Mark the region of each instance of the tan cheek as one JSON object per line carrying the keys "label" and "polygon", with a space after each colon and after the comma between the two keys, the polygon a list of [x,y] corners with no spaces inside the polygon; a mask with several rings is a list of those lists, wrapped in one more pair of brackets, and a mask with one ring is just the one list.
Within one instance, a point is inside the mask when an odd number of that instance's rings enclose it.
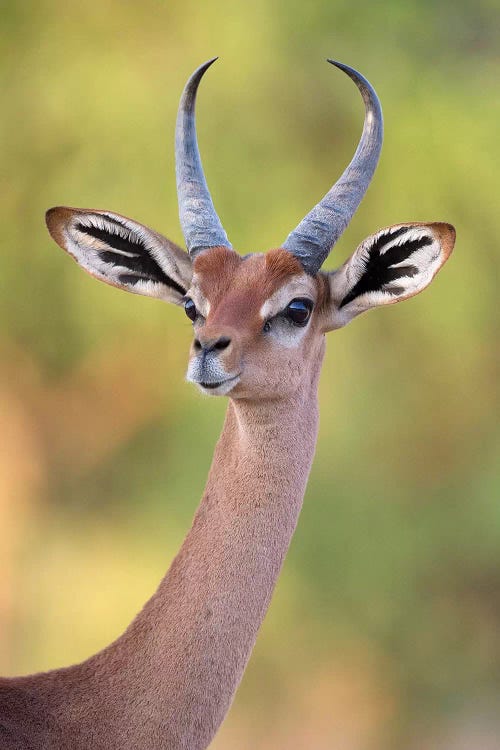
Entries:
{"label": "tan cheek", "polygon": [[292,392],[298,388],[304,371],[303,354],[296,349],[288,349],[284,347],[276,347],[270,339],[261,338],[244,353],[243,384],[257,391],[267,395],[274,394],[283,394]]}

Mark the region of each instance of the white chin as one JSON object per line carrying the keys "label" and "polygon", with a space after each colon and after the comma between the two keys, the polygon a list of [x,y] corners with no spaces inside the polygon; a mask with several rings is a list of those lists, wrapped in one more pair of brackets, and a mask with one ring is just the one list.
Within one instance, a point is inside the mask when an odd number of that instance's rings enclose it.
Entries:
{"label": "white chin", "polygon": [[219,383],[212,384],[195,382],[198,388],[204,395],[215,396],[223,396],[228,394],[235,386],[239,381],[239,376],[235,377]]}

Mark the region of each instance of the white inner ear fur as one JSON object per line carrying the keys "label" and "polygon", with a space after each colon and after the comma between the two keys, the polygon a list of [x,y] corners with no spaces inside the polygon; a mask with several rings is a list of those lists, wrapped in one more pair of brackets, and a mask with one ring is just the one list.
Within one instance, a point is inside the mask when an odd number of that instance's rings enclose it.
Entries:
{"label": "white inner ear fur", "polygon": [[[126,287],[129,291],[178,303],[182,295],[160,281],[145,275],[132,285],[119,281],[120,275],[131,274],[130,266],[120,264],[119,257],[132,259],[140,256],[138,253],[109,246],[105,241],[80,231],[77,226],[93,227],[124,239],[141,243],[149,255],[153,258],[164,273],[178,285],[185,288],[189,282],[191,274],[191,261],[187,255],[161,235],[134,221],[110,212],[101,212],[96,210],[87,212],[75,212],[63,230],[66,249],[84,269],[101,279],[116,286]],[[110,249],[116,258],[115,262],[104,260],[101,253]],[[141,275],[140,269],[132,272],[136,277]]]}
{"label": "white inner ear fur", "polygon": [[[126,239],[136,239],[140,241],[166,274],[172,277],[177,281],[182,279],[178,265],[170,254],[165,253],[164,245],[169,244],[165,238],[129,219],[114,216],[110,213],[110,219],[118,219],[122,226],[113,222],[106,221],[106,215],[97,213],[86,215],[76,215],[69,226],[67,236],[75,249],[86,245],[96,251],[95,259],[104,270],[110,264],[99,258],[98,251],[107,249],[106,242],[80,232],[77,228],[77,224],[89,227],[93,226]],[[121,254],[127,257],[139,257],[136,253],[120,250],[113,248],[113,253]],[[72,240],[71,231],[77,239],[77,244]],[[124,268],[125,273],[130,269]]]}
{"label": "white inner ear fur", "polygon": [[[391,240],[391,232],[405,225],[397,225],[388,229],[382,230],[364,241],[342,267],[330,275],[331,296],[334,309],[333,314],[335,327],[341,327],[356,315],[372,307],[396,303],[417,294],[429,284],[447,257],[438,236],[430,226],[414,226],[402,235]],[[380,249],[381,258],[392,248],[426,237],[432,238],[432,242],[416,250],[403,260],[387,266],[391,269],[412,266],[418,270],[411,275],[401,276],[382,285],[381,289],[366,291],[341,307],[341,303],[366,272],[366,262],[376,239],[387,233],[387,242]]]}

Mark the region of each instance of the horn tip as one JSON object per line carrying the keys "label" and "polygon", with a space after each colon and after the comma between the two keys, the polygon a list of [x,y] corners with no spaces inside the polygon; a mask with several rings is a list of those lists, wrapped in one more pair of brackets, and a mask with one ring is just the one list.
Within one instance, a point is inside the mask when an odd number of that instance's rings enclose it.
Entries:
{"label": "horn tip", "polygon": [[200,79],[208,69],[214,62],[218,60],[218,56],[215,56],[200,65],[194,72],[191,77],[190,82],[194,79],[199,82]]}
{"label": "horn tip", "polygon": [[349,73],[351,72],[355,73],[358,75],[360,74],[353,68],[339,61],[329,58],[327,58],[327,62],[344,71]]}
{"label": "horn tip", "polygon": [[202,66],[202,67],[206,68],[210,67],[213,63],[219,59],[219,56],[213,56],[215,57],[211,58],[205,62]]}

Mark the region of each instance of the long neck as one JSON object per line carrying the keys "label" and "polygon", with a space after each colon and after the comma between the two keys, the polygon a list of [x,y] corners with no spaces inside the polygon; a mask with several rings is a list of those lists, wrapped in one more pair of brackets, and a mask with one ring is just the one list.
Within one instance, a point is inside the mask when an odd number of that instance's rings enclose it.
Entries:
{"label": "long neck", "polygon": [[[159,749],[187,748],[194,750],[206,748],[227,712],[250,655],[296,525],[312,461],[317,435],[317,383],[320,361],[301,388],[290,397],[274,401],[230,401],[222,434],[217,444],[205,491],[191,528],[179,552],[154,596],[118,641],[80,666],[50,674],[64,676],[64,701],[72,718],[76,713],[70,699],[73,669],[79,686],[86,684],[90,689],[78,693],[81,728],[88,718],[100,740],[106,735],[103,748],[128,747]],[[63,723],[71,717],[58,708]]]}

